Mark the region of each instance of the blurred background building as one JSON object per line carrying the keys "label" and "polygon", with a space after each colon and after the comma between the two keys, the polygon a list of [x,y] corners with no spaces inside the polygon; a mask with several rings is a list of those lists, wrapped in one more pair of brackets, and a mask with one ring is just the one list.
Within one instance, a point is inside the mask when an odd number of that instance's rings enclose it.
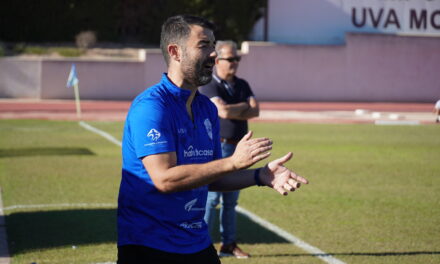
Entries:
{"label": "blurred background building", "polygon": [[[439,98],[440,88],[440,0],[257,0],[218,0],[196,1],[136,0],[50,1],[36,2],[31,0],[17,1],[6,0],[0,4],[0,57],[0,97],[8,98],[73,99],[73,92],[64,86],[72,63],[76,63],[80,83],[81,97],[85,99],[99,99],[128,100],[147,87],[157,82],[165,68],[158,46],[160,26],[166,17],[181,13],[189,13],[207,17],[218,25],[217,39],[233,39],[240,43],[243,57],[238,74],[249,81],[259,99],[275,101],[350,101],[433,102]],[[30,47],[45,45],[76,46],[74,42],[87,44],[79,49],[83,51],[78,57],[49,56],[49,54],[31,55],[19,52]],[[79,42],[80,33],[93,32],[96,37]]]}

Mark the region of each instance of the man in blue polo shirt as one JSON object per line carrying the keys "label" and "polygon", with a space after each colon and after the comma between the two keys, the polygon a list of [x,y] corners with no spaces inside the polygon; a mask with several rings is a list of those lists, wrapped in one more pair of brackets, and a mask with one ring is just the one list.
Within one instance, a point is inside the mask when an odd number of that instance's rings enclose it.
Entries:
{"label": "man in blue polo shirt", "polygon": [[291,153],[269,163],[263,168],[252,170],[243,170],[269,156],[272,143],[268,138],[252,138],[252,132],[247,133],[240,141],[233,155],[227,158],[221,159],[219,122],[216,108],[208,98],[198,93],[196,88],[210,82],[215,58],[213,27],[211,23],[202,18],[192,16],[180,15],[168,19],[162,27],[161,48],[169,70],[159,83],[149,88],[136,97],[131,106],[125,122],[122,152],[123,156],[122,177],[118,201],[118,263],[221,263],[210,240],[206,224],[203,219],[208,189],[218,191],[236,190],[255,185],[268,186],[285,195],[308,181],[282,166],[292,157]]}

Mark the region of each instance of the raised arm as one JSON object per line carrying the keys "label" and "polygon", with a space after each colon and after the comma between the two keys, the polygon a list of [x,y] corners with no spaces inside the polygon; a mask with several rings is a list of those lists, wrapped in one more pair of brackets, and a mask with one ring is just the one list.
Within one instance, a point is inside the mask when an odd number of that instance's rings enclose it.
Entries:
{"label": "raised arm", "polygon": [[271,154],[268,152],[272,147],[272,142],[267,138],[258,138],[252,139],[252,132],[248,132],[237,145],[237,149],[232,156],[202,164],[195,164],[181,165],[177,166],[177,160],[175,152],[169,152],[146,156],[141,160],[158,190],[165,193],[188,190],[196,188],[213,182],[221,178],[227,173],[247,168],[260,161],[266,158]]}

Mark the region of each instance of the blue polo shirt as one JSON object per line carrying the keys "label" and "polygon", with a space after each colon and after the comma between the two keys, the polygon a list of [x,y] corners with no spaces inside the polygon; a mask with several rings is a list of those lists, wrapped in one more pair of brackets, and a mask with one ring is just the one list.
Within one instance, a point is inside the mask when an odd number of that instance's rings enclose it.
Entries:
{"label": "blue polo shirt", "polygon": [[197,93],[192,103],[193,122],[186,111],[186,102],[190,95],[190,91],[181,89],[174,85],[164,73],[161,82],[149,88],[136,97],[131,106],[126,119],[122,145],[123,162],[122,167],[122,177],[118,201],[118,245],[142,245],[168,252],[179,253],[195,253],[208,247],[211,243],[207,226],[203,219],[204,215],[208,188],[204,186],[192,190],[165,194],[158,191],[142,163],[142,158],[149,155],[167,152],[175,152],[177,157],[177,165],[203,163],[221,158],[221,152],[217,109],[206,96]]}

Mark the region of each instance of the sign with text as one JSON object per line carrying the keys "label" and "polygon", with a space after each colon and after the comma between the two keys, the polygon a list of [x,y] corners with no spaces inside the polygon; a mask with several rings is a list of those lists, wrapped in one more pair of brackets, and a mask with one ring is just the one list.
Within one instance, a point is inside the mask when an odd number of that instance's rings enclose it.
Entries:
{"label": "sign with text", "polygon": [[344,0],[342,3],[344,12],[350,14],[351,24],[354,28],[362,29],[367,28],[379,30],[380,32],[395,33],[440,35],[440,0],[349,0]]}
{"label": "sign with text", "polygon": [[348,32],[398,34],[422,36],[433,36],[440,37],[440,0],[294,0],[269,0],[267,29],[269,41],[298,44],[341,44],[345,42],[345,35]]}

